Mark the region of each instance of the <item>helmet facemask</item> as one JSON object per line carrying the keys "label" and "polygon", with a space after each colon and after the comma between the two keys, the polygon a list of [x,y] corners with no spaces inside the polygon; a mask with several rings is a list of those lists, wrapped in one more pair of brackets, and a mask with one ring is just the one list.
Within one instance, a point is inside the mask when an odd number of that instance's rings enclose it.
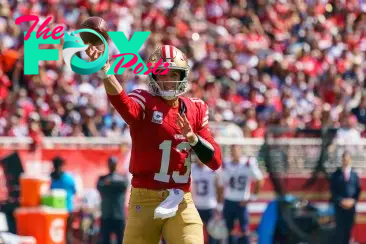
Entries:
{"label": "helmet facemask", "polygon": [[[180,79],[175,81],[174,80],[170,81],[164,81],[166,80],[159,81],[156,75],[152,74],[154,73],[149,74],[150,84],[149,82],[149,87],[150,91],[153,95],[160,96],[167,100],[172,100],[185,93],[188,91],[188,69],[177,67],[172,67],[171,71],[172,70],[180,71]],[[165,68],[163,65],[162,69],[164,72]]]}

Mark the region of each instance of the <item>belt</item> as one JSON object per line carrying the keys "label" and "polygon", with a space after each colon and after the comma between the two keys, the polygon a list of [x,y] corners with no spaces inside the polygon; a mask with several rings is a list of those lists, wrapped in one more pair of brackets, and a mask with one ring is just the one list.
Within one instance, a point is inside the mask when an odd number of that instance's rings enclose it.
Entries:
{"label": "belt", "polygon": [[136,193],[142,196],[159,197],[167,197],[169,195],[169,191],[167,190],[157,190],[142,188],[136,188],[132,187],[131,191]]}

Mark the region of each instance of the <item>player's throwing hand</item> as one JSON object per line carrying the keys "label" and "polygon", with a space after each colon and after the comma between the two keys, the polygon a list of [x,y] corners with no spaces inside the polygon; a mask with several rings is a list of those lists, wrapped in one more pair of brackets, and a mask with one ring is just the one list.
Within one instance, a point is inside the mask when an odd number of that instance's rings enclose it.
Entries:
{"label": "player's throwing hand", "polygon": [[102,53],[102,51],[100,51],[94,46],[90,45],[86,51],[85,51],[88,56],[89,57],[91,61],[93,61],[99,58],[99,57]]}

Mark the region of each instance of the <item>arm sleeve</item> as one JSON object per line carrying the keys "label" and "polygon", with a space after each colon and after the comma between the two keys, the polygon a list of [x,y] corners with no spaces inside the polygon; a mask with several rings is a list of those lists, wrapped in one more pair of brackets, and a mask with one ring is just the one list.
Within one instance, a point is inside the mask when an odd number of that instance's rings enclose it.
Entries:
{"label": "arm sleeve", "polygon": [[209,162],[205,163],[207,166],[213,170],[217,170],[222,164],[222,158],[221,149],[220,147],[214,139],[209,129],[208,124],[208,108],[206,104],[204,104],[201,109],[201,116],[199,116],[198,127],[197,135],[198,135],[207,141],[214,149],[214,153],[212,158]]}
{"label": "arm sleeve", "polygon": [[250,161],[250,165],[249,163],[250,169],[250,176],[256,180],[262,180],[264,178],[262,173],[259,167],[258,162],[256,158],[251,158]]}
{"label": "arm sleeve", "polygon": [[143,118],[145,107],[146,102],[146,98],[140,93],[139,94],[136,90],[127,95],[127,93],[123,90],[120,94],[116,95],[111,95],[107,94],[109,99],[111,103],[118,112],[126,122],[126,123],[130,125],[135,121]]}
{"label": "arm sleeve", "polygon": [[104,194],[108,192],[110,191],[108,190],[110,190],[108,185],[105,185],[104,181],[105,179],[106,178],[102,176],[100,177],[99,177],[97,185],[97,190],[98,190],[100,194]]}
{"label": "arm sleeve", "polygon": [[356,191],[354,197],[355,201],[358,201],[361,193],[362,189],[359,177],[357,174],[355,174],[357,178],[356,183]]}
{"label": "arm sleeve", "polygon": [[77,190],[76,189],[76,182],[74,176],[71,174],[67,173],[65,179],[66,177],[67,183],[67,184],[73,195],[76,194]]}
{"label": "arm sleeve", "polygon": [[97,189],[99,193],[102,193],[103,188],[104,184],[102,178],[103,177],[99,177],[97,184]]}
{"label": "arm sleeve", "polygon": [[339,204],[342,199],[342,197],[338,194],[337,183],[338,183],[337,181],[336,172],[332,174],[331,181],[331,194],[332,202],[337,205],[339,205]]}
{"label": "arm sleeve", "polygon": [[110,187],[112,188],[116,191],[120,192],[124,192],[125,191],[127,187],[127,183],[128,183],[126,179],[122,176],[118,175],[117,176],[112,178]]}

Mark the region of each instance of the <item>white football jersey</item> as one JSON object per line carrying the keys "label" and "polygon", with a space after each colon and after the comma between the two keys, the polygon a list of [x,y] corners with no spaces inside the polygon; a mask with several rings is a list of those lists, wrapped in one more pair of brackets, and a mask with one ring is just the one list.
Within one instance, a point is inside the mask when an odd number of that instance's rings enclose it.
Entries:
{"label": "white football jersey", "polygon": [[217,173],[206,166],[200,167],[195,162],[192,166],[192,193],[193,199],[195,204],[198,209],[209,209],[216,208],[217,206],[216,178],[218,177]]}
{"label": "white football jersey", "polygon": [[263,175],[259,168],[257,160],[255,157],[243,157],[240,161],[240,163],[234,163],[230,162],[223,165],[220,172],[219,183],[224,189],[224,199],[235,201],[240,201],[249,200],[250,196],[250,188],[252,179],[259,180],[263,179]]}

